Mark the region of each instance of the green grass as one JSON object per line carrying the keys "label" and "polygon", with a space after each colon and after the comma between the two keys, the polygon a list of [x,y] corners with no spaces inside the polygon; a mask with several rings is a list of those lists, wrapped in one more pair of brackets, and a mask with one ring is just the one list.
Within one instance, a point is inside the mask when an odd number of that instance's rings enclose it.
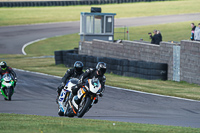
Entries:
{"label": "green grass", "polygon": [[[147,80],[129,77],[125,77],[112,74],[106,74],[106,85],[114,86],[124,88],[135,90],[160,94],[180,97],[187,98],[191,99],[200,100],[200,87],[199,85],[191,84],[184,82],[179,82],[181,83],[170,81],[151,80]],[[55,65],[55,62],[53,58],[27,58],[30,56],[16,55],[0,55],[0,60],[4,60],[5,61],[12,67],[21,69],[26,70],[44,73],[52,75],[61,76],[63,76],[68,68],[67,68],[63,65]]]}
{"label": "green grass", "polygon": [[80,41],[80,37],[77,32],[76,34],[72,34],[65,36],[54,37],[37,42],[32,44],[25,48],[25,52],[30,55],[54,55],[54,51],[60,50],[64,50],[75,49],[73,48],[78,47],[79,39]]}
{"label": "green grass", "polygon": [[[70,21],[78,21],[80,18],[80,12],[90,12],[90,10],[91,6],[86,5],[88,6],[74,6],[52,7],[24,7],[4,8],[0,8],[0,26],[15,25],[31,24],[40,23],[59,22]],[[116,13],[117,13],[116,18],[137,17],[147,16],[168,15],[176,14],[191,13],[199,13],[200,11],[200,0],[180,0],[176,1],[172,1],[152,2],[144,2],[132,3],[118,4],[96,5],[91,5],[94,7],[101,7],[103,12]]]}
{"label": "green grass", "polygon": [[10,114],[0,114],[1,119],[0,120],[0,132],[3,133],[57,133],[81,133],[85,132],[90,133],[170,133],[199,133],[199,128],[182,127],[168,126],[157,125],[149,124],[139,124],[135,123],[119,122],[100,120],[81,119],[67,118],[56,117],[40,116],[32,115]]}
{"label": "green grass", "polygon": [[[197,21],[191,21],[183,22],[171,23],[163,24],[151,25],[145,26],[129,27],[129,39],[132,40],[140,40],[142,37],[144,41],[151,41],[148,34],[149,32],[153,33],[153,30],[156,29],[161,31],[163,41],[167,41],[165,42],[172,41],[176,41],[180,42],[182,40],[190,40],[191,34],[191,28],[190,24],[193,22],[197,25],[199,22],[200,24],[200,19]],[[116,33],[114,39],[115,37],[115,40],[121,39],[124,40],[124,34],[122,33]],[[115,32],[124,32],[124,28],[116,28]],[[126,33],[125,40],[127,40],[127,35]]]}
{"label": "green grass", "polygon": [[[191,34],[190,31],[191,30],[190,23],[192,22],[196,23],[196,24],[200,22],[200,20],[198,21],[191,21],[185,22],[173,23],[154,25],[145,26],[133,27],[129,27],[130,35],[130,40],[138,40],[143,37],[144,41],[150,41],[149,37],[147,33],[151,32],[155,29],[157,29],[161,31],[163,37],[163,41],[176,41],[180,42],[180,40],[185,40],[190,39]],[[54,51],[59,50],[64,50],[73,49],[78,46],[80,38],[80,37],[77,32],[76,34],[65,35],[63,36],[58,37],[54,37],[38,42],[32,44],[25,48],[25,52],[30,55],[54,55]],[[115,33],[115,40],[122,39],[124,40],[124,35],[123,33]],[[117,28],[116,27],[115,32],[122,32],[125,30],[122,28]]]}

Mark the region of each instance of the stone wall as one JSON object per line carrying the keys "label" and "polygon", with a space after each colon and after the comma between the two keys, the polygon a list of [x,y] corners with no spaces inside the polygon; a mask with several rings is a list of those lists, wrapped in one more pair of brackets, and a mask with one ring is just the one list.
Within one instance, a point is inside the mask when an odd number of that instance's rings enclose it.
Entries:
{"label": "stone wall", "polygon": [[190,83],[193,83],[200,84],[200,42],[194,41],[181,41],[181,55],[180,62],[181,66],[180,67],[181,79],[182,81],[186,81]]}
{"label": "stone wall", "polygon": [[[132,41],[124,41],[121,43],[110,42],[98,40],[94,40],[91,42],[80,42],[79,50],[79,54],[86,55],[96,56],[101,57],[109,57],[122,59],[137,60],[160,63],[167,63],[168,65],[168,80],[173,80],[173,46],[176,44],[165,42],[161,42],[160,45],[156,45],[147,43]],[[195,83],[200,84],[200,42],[183,40],[179,45],[181,48],[180,69],[180,73],[181,79],[182,81],[186,81],[190,83]]]}

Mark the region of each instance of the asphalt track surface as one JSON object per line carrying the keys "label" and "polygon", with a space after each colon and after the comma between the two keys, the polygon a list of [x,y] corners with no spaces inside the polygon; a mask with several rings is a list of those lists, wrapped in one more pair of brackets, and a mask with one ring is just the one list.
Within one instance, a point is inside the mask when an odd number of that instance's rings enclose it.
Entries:
{"label": "asphalt track surface", "polygon": [[[103,98],[100,98],[99,103],[93,106],[93,108],[82,118],[119,121],[141,123],[179,126],[200,128],[200,102],[173,98],[147,94],[118,89],[111,87],[107,87]],[[34,114],[36,115],[53,116],[57,116],[57,104],[55,103],[56,93],[56,88],[60,82],[60,78],[56,77],[15,70],[18,76],[18,81],[12,101],[4,101],[3,96],[0,94],[0,113]],[[0,27],[0,54],[4,53],[11,54],[22,54],[21,49],[24,44],[30,41],[33,41],[37,39],[51,37],[57,35],[70,34],[79,32],[79,22],[68,22],[66,23],[38,24],[34,25],[18,26]],[[200,14],[187,14],[185,15],[159,16],[151,17],[147,17],[124,19],[116,19],[116,25],[117,27],[125,25],[130,26],[134,26],[154,24],[195,20],[198,20]],[[168,21],[170,17],[172,21]]]}
{"label": "asphalt track surface", "polygon": [[[172,98],[132,92],[125,90],[116,89],[111,87],[107,87],[103,97],[99,99],[98,104],[94,105],[91,109],[83,118],[90,119],[96,119],[116,121],[120,121],[140,123],[147,123],[154,124],[169,125],[200,128],[200,102],[196,101],[191,101],[176,99]],[[0,113],[9,113],[26,114],[30,114],[46,116],[57,116],[58,107],[55,102],[56,92],[55,88],[59,85],[61,78],[50,76],[15,70],[18,76],[18,82],[13,96],[11,101],[4,101],[3,95],[0,95]]]}

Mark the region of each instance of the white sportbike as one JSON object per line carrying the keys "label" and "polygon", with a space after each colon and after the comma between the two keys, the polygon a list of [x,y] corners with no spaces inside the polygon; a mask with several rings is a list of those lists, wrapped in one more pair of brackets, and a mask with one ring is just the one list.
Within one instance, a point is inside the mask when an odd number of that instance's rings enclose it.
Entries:
{"label": "white sportbike", "polygon": [[73,96],[72,93],[72,87],[78,84],[78,79],[74,78],[71,78],[65,86],[60,95],[58,103],[59,103],[59,108],[58,115],[61,116],[65,116],[72,117],[76,116],[81,117],[87,112],[89,111],[89,110],[93,105],[96,99],[100,93],[101,89],[101,85],[98,79],[99,78],[88,79],[84,85],[78,90],[77,95]]}

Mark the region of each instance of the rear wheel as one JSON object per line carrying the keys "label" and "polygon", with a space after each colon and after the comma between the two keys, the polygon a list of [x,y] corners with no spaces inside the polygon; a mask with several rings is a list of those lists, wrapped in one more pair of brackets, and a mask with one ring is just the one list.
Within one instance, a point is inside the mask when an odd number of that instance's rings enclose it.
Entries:
{"label": "rear wheel", "polygon": [[86,113],[90,106],[92,101],[90,97],[86,96],[87,97],[83,98],[79,106],[79,109],[77,113],[77,116],[80,118]]}

